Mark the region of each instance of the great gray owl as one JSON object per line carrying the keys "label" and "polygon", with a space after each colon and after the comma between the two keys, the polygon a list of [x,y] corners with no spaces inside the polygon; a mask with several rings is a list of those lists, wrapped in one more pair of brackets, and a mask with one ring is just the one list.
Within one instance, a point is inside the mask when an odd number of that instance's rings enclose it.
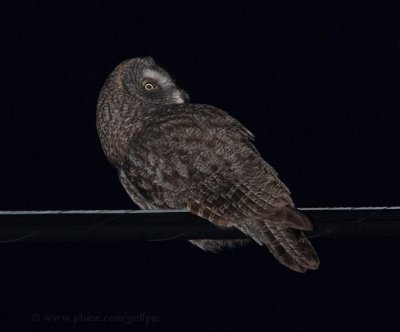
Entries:
{"label": "great gray owl", "polygon": [[[295,209],[288,189],[280,180],[277,173],[260,155],[252,143],[255,136],[239,122],[220,109],[207,105],[190,103],[186,92],[178,88],[168,73],[157,65],[151,57],[129,59],[118,65],[105,82],[100,94],[97,107],[97,128],[103,149],[110,162],[117,168],[122,185],[135,203],[143,209],[185,209],[221,227],[235,227],[261,245],[265,245],[278,261],[297,272],[318,268],[319,259],[312,246],[301,230],[312,230],[312,225],[307,217]],[[190,241],[205,251],[213,251],[241,244],[246,240],[204,240]]]}

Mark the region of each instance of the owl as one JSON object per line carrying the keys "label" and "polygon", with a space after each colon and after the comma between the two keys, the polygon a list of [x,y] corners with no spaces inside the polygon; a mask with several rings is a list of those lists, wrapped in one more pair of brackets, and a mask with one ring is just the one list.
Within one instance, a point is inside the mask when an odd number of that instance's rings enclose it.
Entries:
{"label": "owl", "polygon": [[[261,156],[253,144],[254,138],[253,134],[228,113],[210,105],[190,103],[188,94],[177,86],[171,76],[150,57],[129,59],[118,65],[108,77],[100,93],[97,106],[96,123],[99,136],[106,157],[117,170],[121,184],[134,202],[142,209],[184,209],[207,220],[221,228],[235,227],[260,245],[265,246],[280,263],[295,271],[301,272],[318,269],[319,259],[313,247],[302,231],[313,229],[309,219],[295,208],[288,189],[279,178],[277,172]],[[205,239],[190,241],[205,251],[215,252],[225,248],[244,244],[247,240],[218,240]]]}

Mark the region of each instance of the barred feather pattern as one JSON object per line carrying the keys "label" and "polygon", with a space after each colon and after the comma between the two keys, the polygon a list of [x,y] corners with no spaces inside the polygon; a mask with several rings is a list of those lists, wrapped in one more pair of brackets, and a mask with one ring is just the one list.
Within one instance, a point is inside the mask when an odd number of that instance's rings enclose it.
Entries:
{"label": "barred feather pattern", "polygon": [[[185,208],[197,215],[221,227],[236,227],[261,245],[265,245],[274,256],[284,265],[296,271],[301,272],[318,267],[318,258],[310,243],[300,230],[311,230],[312,225],[308,218],[295,209],[288,189],[279,179],[274,169],[262,159],[250,141],[251,136],[240,124],[233,121],[223,112],[206,105],[185,106],[170,107],[151,124],[147,124],[146,131],[134,138],[120,175],[121,181],[134,201],[144,208]],[[204,250],[214,252],[226,247],[243,245],[246,241],[230,240],[194,240],[190,242]]]}
{"label": "barred feather pattern", "polygon": [[[279,262],[293,270],[301,272],[318,268],[319,260],[314,249],[301,230],[312,230],[312,224],[306,216],[295,209],[289,190],[279,178],[277,173],[260,155],[252,143],[254,137],[243,125],[223,111],[209,105],[181,102],[184,96],[177,98],[179,91],[173,86],[168,88],[179,103],[144,100],[141,94],[138,98],[134,92],[126,90],[131,85],[122,81],[127,79],[125,73],[147,65],[156,70],[154,63],[133,59],[122,64],[110,75],[100,95],[97,112],[97,127],[104,152],[110,161],[118,170],[121,183],[134,202],[143,209],[185,209],[223,228],[235,227],[259,244],[267,247]],[[246,244],[247,240],[204,240],[190,241],[205,251],[215,252],[223,248]]]}

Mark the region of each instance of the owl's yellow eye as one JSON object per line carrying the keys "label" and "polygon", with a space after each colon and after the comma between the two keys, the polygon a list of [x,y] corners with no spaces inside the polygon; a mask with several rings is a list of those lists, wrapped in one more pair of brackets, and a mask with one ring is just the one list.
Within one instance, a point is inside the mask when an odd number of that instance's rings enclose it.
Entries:
{"label": "owl's yellow eye", "polygon": [[144,86],[145,89],[149,91],[150,90],[152,90],[156,87],[154,85],[150,83],[146,83]]}

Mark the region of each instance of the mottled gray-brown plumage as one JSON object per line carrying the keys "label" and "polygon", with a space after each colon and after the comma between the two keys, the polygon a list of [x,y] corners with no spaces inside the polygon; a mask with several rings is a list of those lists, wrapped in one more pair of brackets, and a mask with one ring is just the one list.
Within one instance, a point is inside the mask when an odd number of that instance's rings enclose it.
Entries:
{"label": "mottled gray-brown plumage", "polygon": [[[221,227],[235,227],[261,245],[265,245],[278,261],[295,271],[304,272],[309,269],[318,269],[319,259],[312,246],[301,230],[312,230],[312,225],[307,217],[295,209],[288,189],[280,180],[276,172],[260,155],[252,144],[253,136],[243,125],[223,111],[208,105],[189,103],[187,94],[177,87],[167,72],[154,63],[153,58],[135,58],[121,62],[110,75],[101,90],[97,110],[97,128],[104,152],[111,163],[117,168],[122,185],[135,203],[143,209],[185,209]],[[213,251],[243,243],[243,240],[204,240],[190,241],[204,250]]]}

